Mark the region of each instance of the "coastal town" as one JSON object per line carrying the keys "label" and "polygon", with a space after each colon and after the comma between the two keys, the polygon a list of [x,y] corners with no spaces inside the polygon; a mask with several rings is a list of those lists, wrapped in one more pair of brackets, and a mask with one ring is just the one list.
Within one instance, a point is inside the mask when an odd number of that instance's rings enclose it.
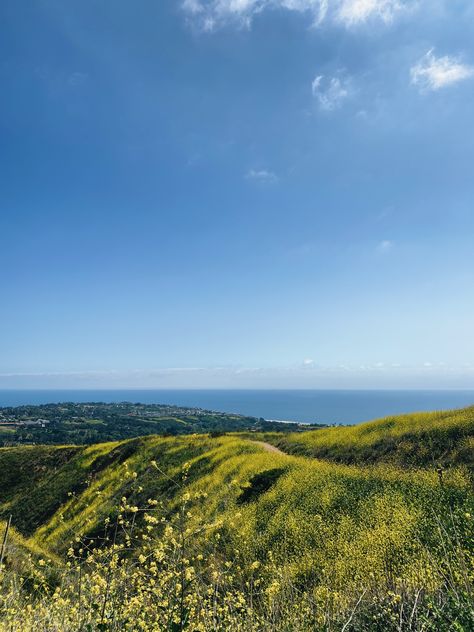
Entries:
{"label": "coastal town", "polygon": [[315,424],[300,424],[296,422],[283,422],[254,417],[195,408],[160,404],[146,404],[126,402],[114,403],[63,403],[19,406],[0,408],[0,448],[18,444],[29,445],[59,443],[89,444],[94,442],[118,440],[153,434],[168,436],[199,433],[248,432],[266,431],[270,432],[296,432],[322,426]]}

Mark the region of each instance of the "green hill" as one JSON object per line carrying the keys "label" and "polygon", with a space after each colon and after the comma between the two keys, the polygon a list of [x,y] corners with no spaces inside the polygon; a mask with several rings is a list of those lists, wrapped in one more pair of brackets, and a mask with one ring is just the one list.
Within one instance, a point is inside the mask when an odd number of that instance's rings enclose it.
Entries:
{"label": "green hill", "polygon": [[[470,410],[435,415],[402,417],[351,428],[338,428],[284,437],[292,450],[326,450],[326,456],[349,464],[275,452],[256,435],[149,437],[89,446],[37,446],[0,449],[0,517],[12,516],[16,536],[27,550],[49,552],[40,559],[32,554],[27,584],[16,581],[23,574],[10,563],[3,571],[0,607],[0,630],[208,630],[319,631],[474,630],[474,499],[471,476],[463,450],[470,440]],[[439,446],[444,431],[450,455],[458,455],[451,465]],[[439,438],[417,451],[414,444],[428,435]],[[409,440],[413,449],[402,451],[397,446]],[[442,462],[445,468],[442,478],[434,466]],[[370,459],[370,445],[378,447],[376,457]],[[379,448],[384,441],[391,451]]]}
{"label": "green hill", "polygon": [[402,466],[412,466],[421,467],[434,466],[449,467],[455,465],[465,465],[474,471],[474,406],[465,409],[439,412],[410,414],[396,417],[389,417],[355,426],[327,428],[315,431],[268,436],[271,441],[287,452],[350,464],[367,464],[381,462],[388,462]]}

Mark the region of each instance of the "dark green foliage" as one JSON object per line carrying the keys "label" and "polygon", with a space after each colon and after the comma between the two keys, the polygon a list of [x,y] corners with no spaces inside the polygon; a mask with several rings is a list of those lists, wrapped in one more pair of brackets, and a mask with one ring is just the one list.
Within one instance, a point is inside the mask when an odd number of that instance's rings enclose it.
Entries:
{"label": "dark green foliage", "polygon": [[223,433],[249,430],[253,431],[294,432],[299,431],[303,428],[297,423],[277,423],[240,415],[216,412],[193,408],[153,404],[136,404],[124,402],[108,404],[104,403],[68,403],[0,408],[0,428],[5,430],[0,436],[0,446],[43,444],[91,444],[100,442],[122,440],[140,436],[152,435],[173,436],[198,433],[212,433],[216,437]]}
{"label": "dark green foliage", "polygon": [[5,449],[0,449],[0,506],[18,495],[30,493],[37,483],[45,478],[45,476],[53,478],[64,466],[80,452],[80,448],[72,446],[61,447],[51,446],[37,446],[33,447],[20,447]]}
{"label": "dark green foliage", "polygon": [[243,487],[242,493],[238,496],[237,501],[238,504],[245,504],[257,499],[262,494],[268,491],[285,472],[285,468],[277,468],[268,470],[255,474],[250,480],[247,486]]}

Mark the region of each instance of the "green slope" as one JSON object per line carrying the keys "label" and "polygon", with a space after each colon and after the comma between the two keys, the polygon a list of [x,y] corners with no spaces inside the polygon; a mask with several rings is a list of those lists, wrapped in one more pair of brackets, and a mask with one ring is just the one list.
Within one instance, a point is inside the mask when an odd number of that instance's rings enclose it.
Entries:
{"label": "green slope", "polygon": [[386,418],[349,427],[336,427],[307,432],[284,435],[267,435],[267,439],[287,452],[350,464],[367,464],[379,462],[390,462],[401,466],[430,467],[446,467],[463,465],[474,470],[474,406],[465,409],[430,413],[419,413]]}
{"label": "green slope", "polygon": [[[202,560],[201,581],[215,568],[226,577],[228,563],[239,568],[228,586],[246,602],[259,604],[253,616],[262,616],[267,623],[252,627],[241,618],[216,629],[326,630],[324,620],[340,630],[358,602],[353,630],[396,630],[401,616],[408,630],[469,630],[474,621],[472,594],[474,573],[474,497],[465,449],[472,439],[472,409],[441,414],[408,416],[374,422],[353,428],[337,428],[290,436],[285,447],[325,456],[348,464],[272,452],[252,438],[236,435],[212,438],[207,435],[168,438],[151,437],[79,447],[31,447],[0,450],[0,518],[10,515],[26,546],[63,556],[79,547],[104,546],[116,526],[121,525],[115,537],[135,560],[132,571],[121,580],[126,584],[150,553],[159,549],[162,538],[171,537],[174,569],[184,562],[175,553],[182,539],[166,535],[170,524],[187,534],[186,556]],[[441,479],[433,464],[448,464]],[[45,618],[54,617],[47,602],[42,602]],[[161,519],[147,524],[148,513]],[[24,619],[21,626],[27,630],[30,620]],[[296,626],[295,607],[302,626]],[[326,613],[319,626],[320,608]],[[135,530],[146,535],[130,537]],[[244,579],[236,585],[238,572]],[[154,532],[151,545],[148,528]],[[58,620],[66,614],[58,609]],[[257,576],[259,589],[253,593]]]}

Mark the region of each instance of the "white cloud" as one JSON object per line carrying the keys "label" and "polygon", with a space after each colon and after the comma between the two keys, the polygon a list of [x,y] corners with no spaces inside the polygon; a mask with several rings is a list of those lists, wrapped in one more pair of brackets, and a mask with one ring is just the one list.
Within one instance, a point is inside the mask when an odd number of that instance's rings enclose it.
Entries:
{"label": "white cloud", "polygon": [[184,0],[182,7],[187,16],[204,31],[213,31],[229,22],[233,22],[244,27],[249,27],[253,16],[265,8],[266,0]]}
{"label": "white cloud", "polygon": [[206,31],[212,31],[232,22],[241,27],[249,28],[255,15],[269,9],[277,9],[306,14],[314,25],[320,25],[324,20],[329,19],[349,27],[362,23],[374,18],[386,23],[392,21],[397,14],[406,8],[406,0],[183,0],[182,7],[189,20],[200,29]]}
{"label": "white cloud", "polygon": [[349,26],[368,21],[369,19],[376,18],[386,23],[391,22],[397,14],[407,7],[398,0],[342,0],[337,15],[338,19],[345,24]]}
{"label": "white cloud", "polygon": [[327,111],[332,111],[339,108],[347,97],[350,95],[350,80],[337,77],[326,77],[323,75],[318,75],[313,79],[311,86],[313,96],[317,99],[320,109]]}
{"label": "white cloud", "polygon": [[248,179],[254,180],[266,183],[277,183],[278,179],[277,175],[274,173],[265,169],[257,170],[252,169],[247,172],[245,177]]}
{"label": "white cloud", "polygon": [[411,68],[410,72],[412,84],[418,87],[423,91],[435,91],[471,77],[474,75],[474,67],[466,64],[461,61],[459,57],[446,55],[441,57],[436,57],[432,48],[422,57],[420,61]]}
{"label": "white cloud", "polygon": [[377,245],[376,250],[379,254],[385,254],[389,252],[393,249],[393,242],[389,240],[383,240]]}
{"label": "white cloud", "polygon": [[197,14],[201,13],[204,9],[199,0],[184,0],[182,6],[185,11],[191,14]]}

